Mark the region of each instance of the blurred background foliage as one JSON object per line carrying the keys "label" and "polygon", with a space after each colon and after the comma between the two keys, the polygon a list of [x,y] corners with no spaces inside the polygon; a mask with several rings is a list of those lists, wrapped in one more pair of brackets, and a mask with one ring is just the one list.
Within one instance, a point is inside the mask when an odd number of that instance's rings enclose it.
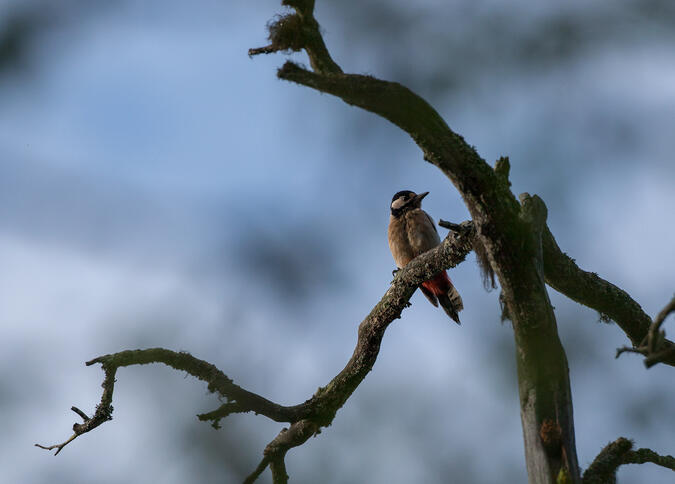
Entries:
{"label": "blurred background foliage", "polygon": [[[424,206],[434,217],[460,221],[469,215],[453,188],[405,135],[383,120],[324,95],[274,79],[284,56],[247,58],[246,50],[265,43],[264,24],[280,9],[278,2],[5,0],[0,5],[0,419],[4,432],[0,460],[7,482],[238,482],[255,467],[265,445],[282,426],[248,414],[229,417],[218,432],[193,417],[220,404],[202,385],[162,367],[129,368],[118,373],[114,421],[74,442],[55,459],[31,446],[66,439],[75,416],[67,410],[73,404],[89,412],[99,399],[101,372],[82,363],[98,354],[139,347],[159,346],[188,351],[219,366],[238,383],[285,405],[302,402],[340,370],[353,350],[357,325],[386,290],[394,266],[385,239],[389,199],[398,189],[430,190]],[[511,157],[513,190],[540,194],[549,207],[549,224],[561,247],[581,264],[625,289],[653,316],[673,293],[675,106],[675,6],[671,1],[532,2],[350,1],[317,3],[317,14],[334,57],[345,70],[402,82],[426,98],[490,163],[503,154]],[[511,328],[499,322],[498,291],[485,292],[472,259],[451,272],[467,306],[459,329],[419,296],[387,333],[377,365],[330,427],[288,456],[288,469],[294,482],[369,483],[450,482],[464,483],[525,482]],[[570,363],[580,464],[586,467],[602,446],[622,434],[662,453],[674,454],[672,413],[675,391],[672,368],[645,369],[635,355],[614,359],[614,349],[628,342],[615,325],[598,324],[598,315],[550,291]],[[622,468],[619,482],[672,483],[671,471],[646,465]]]}

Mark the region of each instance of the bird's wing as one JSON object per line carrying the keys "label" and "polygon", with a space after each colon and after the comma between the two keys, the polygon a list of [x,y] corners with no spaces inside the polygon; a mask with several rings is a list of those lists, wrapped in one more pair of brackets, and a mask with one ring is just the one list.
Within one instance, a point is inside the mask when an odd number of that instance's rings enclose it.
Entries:
{"label": "bird's wing", "polygon": [[[428,213],[424,212],[424,213],[427,217],[430,223],[437,235],[438,235],[438,232],[435,224],[433,219],[432,218]],[[440,237],[439,239],[439,244],[440,242]]]}
{"label": "bird's wing", "polygon": [[440,238],[432,220],[428,214],[421,209],[417,209],[408,213],[407,233],[410,245],[413,249],[415,257],[435,247],[440,244]]}

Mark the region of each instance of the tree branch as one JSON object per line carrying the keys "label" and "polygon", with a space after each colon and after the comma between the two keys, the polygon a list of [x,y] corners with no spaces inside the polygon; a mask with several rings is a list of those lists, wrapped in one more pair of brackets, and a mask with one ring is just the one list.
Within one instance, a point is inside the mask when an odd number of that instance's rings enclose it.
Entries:
{"label": "tree branch", "polygon": [[640,464],[650,462],[670,469],[675,471],[675,458],[669,455],[662,456],[649,449],[639,449],[635,451],[632,450],[633,443],[628,439],[621,437],[615,441],[608,444],[598,455],[584,473],[583,478],[583,484],[614,484],[616,481],[616,471],[620,465],[629,464]]}
{"label": "tree branch", "polygon": [[617,349],[616,358],[625,352],[639,353],[645,356],[644,364],[648,368],[658,363],[665,363],[675,367],[675,344],[665,338],[665,331],[660,330],[661,326],[669,314],[675,311],[675,296],[671,300],[656,317],[649,327],[646,335],[639,344],[632,347],[624,347]]}
{"label": "tree branch", "polygon": [[285,484],[288,480],[288,475],[286,471],[284,458],[286,454],[291,448],[304,444],[311,436],[316,435],[319,431],[319,426],[308,420],[303,420],[293,423],[289,429],[284,428],[265,448],[263,460],[267,459],[269,463],[273,478],[274,484]]}
{"label": "tree branch", "polygon": [[[240,387],[213,365],[184,352],[176,352],[161,348],[139,350],[130,350],[98,357],[86,363],[87,367],[100,362],[105,375],[101,400],[97,406],[94,416],[89,420],[81,409],[73,410],[85,419],[84,424],[73,424],[74,435],[63,443],[50,446],[35,445],[46,450],[56,449],[55,456],[68,444],[80,435],[90,431],[112,418],[113,407],[112,400],[117,369],[121,367],[154,363],[162,363],[177,370],[184,371],[208,384],[208,389],[231,401],[230,413],[254,411],[276,421],[283,422],[298,420],[303,406],[284,407]],[[215,427],[219,419],[225,416],[221,406],[220,412],[212,412]]]}
{"label": "tree branch", "polygon": [[[675,343],[665,338],[665,332],[659,330],[666,318],[675,311],[675,297],[667,304],[652,322],[648,316],[631,296],[620,288],[600,277],[595,273],[585,271],[579,268],[574,260],[560,249],[550,230],[546,225],[542,235],[542,243],[545,279],[547,284],[576,302],[595,310],[617,323],[635,345],[631,347],[623,347],[617,350],[617,357],[625,352],[638,353],[646,357],[644,362],[647,368],[659,363],[675,366]],[[508,158],[501,158],[497,164],[506,175],[508,175]],[[439,225],[450,230],[457,230],[458,225],[441,220]],[[481,248],[477,243],[473,249],[478,254]]]}
{"label": "tree branch", "polygon": [[476,236],[469,221],[458,224],[459,232],[450,232],[440,245],[416,258],[397,273],[389,288],[381,300],[359,326],[357,344],[353,354],[343,370],[324,387],[320,388],[310,399],[301,404],[293,406],[282,406],[238,386],[218,368],[185,352],[176,352],[161,348],[130,350],[98,357],[87,362],[87,366],[100,363],[105,374],[101,403],[97,406],[95,415],[90,419],[78,408],[73,410],[85,419],[84,424],[75,424],[73,428],[76,433],[63,443],[51,446],[35,445],[46,450],[57,449],[57,453],[77,437],[112,419],[112,400],[116,371],[121,367],[154,363],[161,363],[177,370],[183,371],[207,383],[210,391],[229,400],[216,410],[197,416],[202,421],[212,421],[217,428],[219,420],[233,413],[250,412],[263,415],[275,421],[291,423],[290,427],[281,431],[266,447],[262,461],[245,482],[253,482],[269,464],[272,470],[274,482],[286,482],[288,477],[285,471],[284,458],[287,451],[302,444],[322,427],[330,425],[335,415],[372,368],[376,360],[385,330],[393,320],[399,318],[409,299],[420,284],[442,270],[453,267],[462,262],[471,250],[472,239]]}
{"label": "tree branch", "polygon": [[64,447],[81,435],[90,431],[107,421],[112,420],[112,413],[113,411],[112,400],[115,378],[115,369],[104,368],[105,376],[104,380],[102,384],[103,389],[101,401],[96,407],[95,412],[92,418],[87,417],[86,414],[76,407],[70,407],[73,411],[83,418],[84,422],[81,424],[77,423],[73,424],[73,435],[61,444],[56,444],[49,446],[44,446],[40,444],[34,444],[38,447],[47,450],[57,449],[54,455],[58,455]]}

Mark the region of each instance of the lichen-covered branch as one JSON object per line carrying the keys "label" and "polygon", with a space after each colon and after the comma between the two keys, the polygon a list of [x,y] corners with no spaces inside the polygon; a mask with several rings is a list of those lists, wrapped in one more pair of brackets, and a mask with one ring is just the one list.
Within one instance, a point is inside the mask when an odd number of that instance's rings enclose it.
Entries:
{"label": "lichen-covered branch", "polygon": [[[161,348],[130,350],[98,357],[87,362],[87,366],[100,363],[105,374],[102,397],[92,418],[87,418],[85,413],[73,406],[74,411],[84,418],[84,423],[73,425],[74,434],[65,443],[49,446],[35,445],[46,450],[57,449],[55,455],[78,436],[90,431],[111,419],[113,410],[112,401],[116,372],[121,367],[154,363],[162,363],[177,370],[183,371],[207,383],[209,391],[216,393],[229,400],[229,413],[254,411],[276,421],[287,422],[299,419],[302,406],[284,407],[246,390],[237,385],[221,371],[213,365],[184,352],[176,352]],[[218,420],[225,416],[224,411],[214,412],[213,419],[216,426]]]}
{"label": "lichen-covered branch", "polygon": [[583,484],[616,484],[616,473],[619,466],[626,464],[634,464],[653,463],[670,469],[675,471],[675,457],[668,455],[662,456],[651,450],[643,448],[636,450],[632,450],[633,444],[630,440],[623,437],[620,437],[615,441],[608,444],[598,455],[584,473],[583,478]]}
{"label": "lichen-covered branch", "polygon": [[[352,356],[343,370],[327,385],[319,389],[309,402],[313,409],[308,417],[322,426],[330,425],[336,413],[373,367],[379,352],[381,340],[388,325],[400,316],[418,285],[432,277],[441,270],[453,267],[464,260],[471,249],[474,231],[451,232],[439,246],[419,256],[398,272],[384,296],[359,326],[357,344]],[[470,222],[464,222],[464,227],[470,227]]]}
{"label": "lichen-covered branch", "polygon": [[115,379],[116,368],[104,368],[105,376],[102,385],[103,390],[100,403],[96,407],[94,415],[90,418],[83,411],[76,407],[71,407],[71,410],[78,414],[83,420],[83,424],[77,423],[73,423],[73,435],[62,443],[48,446],[44,446],[40,444],[34,444],[38,447],[47,450],[51,450],[56,449],[55,456],[59,454],[63,448],[79,436],[96,428],[106,421],[112,420],[112,414],[113,410],[112,401]]}
{"label": "lichen-covered branch", "polygon": [[268,465],[272,468],[275,482],[285,482],[288,478],[285,471],[284,458],[287,451],[303,443],[322,427],[330,425],[335,415],[370,371],[375,363],[385,330],[392,321],[399,317],[419,284],[444,269],[451,268],[462,262],[471,250],[472,240],[475,236],[471,222],[462,222],[456,231],[450,232],[440,245],[416,258],[397,273],[390,287],[381,300],[359,326],[357,344],[353,354],[343,370],[324,387],[320,388],[310,399],[301,404],[293,406],[282,406],[238,386],[218,368],[185,352],[176,352],[161,348],[130,350],[98,357],[87,362],[87,366],[100,363],[105,374],[102,398],[93,417],[89,418],[79,409],[73,408],[86,422],[73,425],[74,435],[63,443],[50,446],[36,445],[47,450],[56,449],[57,454],[69,443],[82,434],[90,431],[112,418],[112,400],[117,368],[154,363],[161,363],[206,382],[209,390],[228,400],[216,410],[198,416],[200,420],[211,421],[217,426],[219,420],[233,413],[254,412],[279,422],[287,422],[291,424],[289,428],[284,430],[266,447],[263,459],[258,467],[246,481],[253,482]]}

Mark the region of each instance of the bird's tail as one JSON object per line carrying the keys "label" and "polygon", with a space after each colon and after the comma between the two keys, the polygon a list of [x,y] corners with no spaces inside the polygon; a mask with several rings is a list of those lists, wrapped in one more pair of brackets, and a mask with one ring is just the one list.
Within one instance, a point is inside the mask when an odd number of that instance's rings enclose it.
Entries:
{"label": "bird's tail", "polygon": [[446,272],[442,271],[433,278],[421,284],[423,287],[434,295],[444,310],[457,324],[461,324],[458,314],[463,308],[463,303],[461,297],[449,278]]}

